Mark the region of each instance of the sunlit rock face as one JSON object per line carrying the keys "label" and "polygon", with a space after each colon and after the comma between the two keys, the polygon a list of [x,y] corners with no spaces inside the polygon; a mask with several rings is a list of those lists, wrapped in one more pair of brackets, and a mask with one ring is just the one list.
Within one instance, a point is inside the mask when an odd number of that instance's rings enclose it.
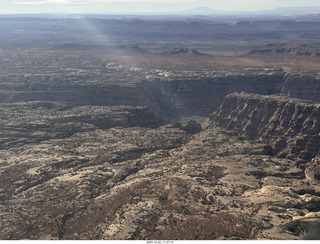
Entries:
{"label": "sunlit rock face", "polygon": [[306,162],[319,155],[319,145],[320,139],[319,134],[320,130],[318,126],[320,122],[320,106],[319,104],[291,98],[278,96],[265,96],[242,93],[236,93],[226,96],[219,109],[209,117],[212,123],[226,129],[235,135],[243,136],[249,139],[261,139],[268,142],[271,147],[271,151],[272,155],[285,158],[296,159],[300,159],[300,163]]}

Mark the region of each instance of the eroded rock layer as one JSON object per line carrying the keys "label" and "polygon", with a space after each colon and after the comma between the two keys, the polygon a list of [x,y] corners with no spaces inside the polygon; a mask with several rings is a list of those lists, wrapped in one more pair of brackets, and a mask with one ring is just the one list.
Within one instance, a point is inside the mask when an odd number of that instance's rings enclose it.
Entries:
{"label": "eroded rock layer", "polygon": [[249,139],[258,139],[260,138],[269,143],[268,152],[272,155],[284,158],[296,159],[300,159],[302,163],[312,159],[319,154],[320,146],[320,104],[285,97],[275,96],[265,96],[242,93],[234,93],[225,97],[224,101],[218,110],[210,116],[211,123],[226,129],[236,135],[243,136]]}

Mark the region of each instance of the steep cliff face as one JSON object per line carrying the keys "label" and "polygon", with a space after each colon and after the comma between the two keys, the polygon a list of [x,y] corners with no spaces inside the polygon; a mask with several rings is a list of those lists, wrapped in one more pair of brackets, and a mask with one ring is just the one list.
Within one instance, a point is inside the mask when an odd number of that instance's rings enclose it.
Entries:
{"label": "steep cliff face", "polygon": [[[278,93],[280,85],[283,81],[284,73],[282,69],[271,69],[257,68],[241,70],[236,68],[228,70],[216,68],[211,71],[178,71],[174,72],[166,70],[145,69],[111,63],[104,68],[97,64],[91,68],[98,73],[91,77],[80,72],[60,75],[53,78],[51,74],[45,75],[36,75],[24,76],[20,74],[15,76],[2,77],[0,83],[0,103],[8,103],[34,101],[45,101],[66,102],[71,105],[80,105],[109,106],[120,105],[147,106],[158,115],[173,117],[187,114],[208,116],[221,104],[223,97],[230,93],[243,91],[260,94],[271,94]],[[69,63],[76,62],[72,58]],[[90,79],[94,80],[91,82],[85,82]]]}
{"label": "steep cliff face", "polygon": [[284,73],[278,70],[273,70],[270,72],[263,70],[251,70],[240,73],[234,71],[227,73],[215,74],[207,75],[210,77],[198,77],[193,74],[192,76],[178,77],[174,77],[167,79],[160,79],[149,82],[142,82],[139,86],[144,87],[145,90],[154,94],[152,96],[154,101],[157,101],[158,106],[166,110],[169,110],[176,114],[195,114],[207,116],[219,107],[224,97],[228,94],[234,92],[242,92],[240,91],[267,95],[277,93],[279,92],[278,87],[282,83]]}
{"label": "steep cliff face", "polygon": [[291,70],[287,70],[283,78],[283,82],[280,86],[280,94],[286,95],[292,97],[303,99],[318,101],[320,101],[320,77],[318,74],[314,73],[299,73]]}
{"label": "steep cliff face", "polygon": [[280,157],[284,157],[292,159],[299,159],[301,163],[306,162],[320,153],[320,104],[312,103],[296,99],[277,96],[266,96],[241,93],[234,93],[225,97],[223,102],[217,111],[210,116],[210,120],[211,126],[215,125],[222,127],[236,135],[242,136],[251,139],[260,139],[268,141],[271,147],[270,154]]}
{"label": "steep cliff face", "polygon": [[218,108],[226,95],[235,92],[245,92],[266,95],[277,94],[309,100],[320,101],[320,84],[318,74],[314,73],[303,73],[284,68],[263,68],[241,69],[237,68],[225,70],[213,67],[213,71],[181,71],[174,72],[166,70],[146,69],[114,64],[108,64],[106,69],[96,65],[92,68],[101,69],[93,82],[84,82],[89,78],[81,74],[54,77],[48,76],[11,76],[3,78],[0,83],[0,103],[7,103],[34,101],[62,101],[72,105],[112,106],[117,105],[147,106],[158,115],[175,119],[182,115],[198,115],[207,116]]}

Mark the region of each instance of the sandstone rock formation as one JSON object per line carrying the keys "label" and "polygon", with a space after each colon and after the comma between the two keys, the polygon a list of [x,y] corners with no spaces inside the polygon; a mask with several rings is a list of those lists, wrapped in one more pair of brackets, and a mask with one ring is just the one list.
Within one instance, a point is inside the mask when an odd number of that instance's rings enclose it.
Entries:
{"label": "sandstone rock formation", "polygon": [[320,154],[319,148],[320,136],[320,127],[318,126],[320,122],[320,104],[279,96],[265,96],[242,93],[235,93],[227,96],[218,110],[210,116],[210,121],[214,124],[226,129],[235,135],[243,136],[249,139],[261,139],[267,142],[272,148],[272,155],[284,158],[299,159],[304,163]]}
{"label": "sandstone rock formation", "polygon": [[314,72],[297,72],[293,70],[290,69],[289,68],[283,78],[283,81],[279,88],[280,88],[279,96],[280,95],[284,95],[288,96],[307,100],[320,101],[319,96],[320,88],[319,84],[320,84],[319,80],[320,78],[318,74]]}

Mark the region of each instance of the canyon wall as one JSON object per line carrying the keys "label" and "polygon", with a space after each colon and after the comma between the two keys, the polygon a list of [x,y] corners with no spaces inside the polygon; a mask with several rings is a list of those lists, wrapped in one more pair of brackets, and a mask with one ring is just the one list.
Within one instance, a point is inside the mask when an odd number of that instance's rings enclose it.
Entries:
{"label": "canyon wall", "polygon": [[281,96],[282,95],[286,95],[292,97],[309,100],[320,101],[320,77],[317,73],[307,72],[309,73],[301,72],[301,73],[291,70],[287,70],[283,78],[283,81],[279,88]]}
{"label": "canyon wall", "polygon": [[163,77],[157,73],[153,78],[149,79],[135,78],[133,74],[130,76],[137,81],[128,82],[122,79],[118,84],[114,81],[102,81],[98,84],[71,84],[73,81],[60,82],[58,86],[51,82],[46,83],[42,80],[34,81],[39,83],[39,88],[35,89],[26,87],[19,83],[11,84],[10,81],[5,82],[3,81],[0,87],[0,102],[6,103],[32,101],[62,101],[72,105],[80,106],[78,105],[111,106],[118,105],[147,106],[155,113],[162,116],[174,117],[184,115],[198,115],[207,116],[219,107],[224,97],[229,93],[242,91],[260,94],[273,94],[279,92],[279,85],[282,83],[284,74],[281,70],[266,71],[265,69],[256,69],[244,71],[235,70],[228,72],[216,72],[196,74],[195,72],[189,73],[182,72],[170,77]]}
{"label": "canyon wall", "polygon": [[[229,94],[235,92],[245,92],[265,95],[278,94],[297,98],[320,101],[320,84],[318,75],[314,73],[300,73],[285,69],[236,69],[227,71],[197,72],[188,73],[183,71],[167,75],[162,75],[166,71],[143,71],[138,78],[128,70],[123,69],[123,77],[119,77],[119,81],[111,80],[106,81],[102,80],[98,83],[90,84],[79,84],[71,80],[63,82],[63,76],[56,80],[60,84],[55,84],[54,81],[34,80],[35,85],[31,86],[24,85],[24,82],[14,82],[9,79],[2,81],[0,88],[0,102],[5,103],[32,101],[62,101],[72,105],[112,106],[117,105],[147,106],[156,114],[164,118],[169,118],[174,119],[184,115],[196,115],[207,116],[219,107],[224,97]],[[129,82],[127,77],[133,79]],[[150,73],[154,76],[149,78]],[[23,77],[17,79],[23,79]]]}
{"label": "canyon wall", "polygon": [[305,101],[286,97],[282,97],[273,95],[269,96],[241,93],[234,93],[225,97],[224,101],[218,109],[210,117],[210,126],[216,125],[225,129],[235,135],[254,140],[260,139],[269,142],[269,153],[275,156],[292,159],[297,159],[299,163],[304,163],[312,159],[320,153],[320,104]]}
{"label": "canyon wall", "polygon": [[176,114],[195,114],[207,116],[219,107],[224,97],[228,94],[234,92],[239,92],[243,91],[252,93],[263,94],[273,94],[278,92],[278,85],[282,82],[283,74],[282,72],[275,72],[271,74],[267,74],[264,72],[246,72],[243,74],[229,74],[217,75],[205,78],[201,77],[194,77],[193,79],[189,77],[175,79],[154,81],[150,83],[146,82],[141,83],[142,86],[147,87],[149,86],[155,97],[157,97],[158,104],[164,108],[172,111]]}

